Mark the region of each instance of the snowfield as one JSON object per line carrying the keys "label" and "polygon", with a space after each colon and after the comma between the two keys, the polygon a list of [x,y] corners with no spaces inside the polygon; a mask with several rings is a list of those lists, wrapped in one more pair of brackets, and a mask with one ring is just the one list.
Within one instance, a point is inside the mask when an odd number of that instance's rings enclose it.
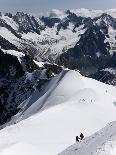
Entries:
{"label": "snowfield", "polygon": [[[69,70],[64,70],[58,75],[52,79],[46,87],[40,92],[36,89],[31,97],[20,105],[21,111],[15,116],[14,116],[9,124],[18,123],[13,125],[8,126],[0,131],[0,155],[48,155],[56,155],[74,143],[75,143],[75,136],[83,132],[86,138],[105,126],[108,123],[116,119],[116,88],[112,86],[104,84],[95,80],[84,77],[78,72]],[[103,138],[97,134],[96,135],[92,142],[91,137],[86,139],[76,147],[80,147],[84,148],[85,143],[89,142],[89,146],[85,146],[89,149],[91,148],[94,151],[98,145],[102,144],[103,140],[99,143],[98,139]],[[110,123],[111,129],[107,128],[112,132],[105,130],[110,134],[105,137],[105,143],[112,134],[113,137],[112,140],[115,145],[116,130],[114,130],[116,125],[111,126]],[[84,154],[75,154],[78,155],[90,155],[89,150],[88,153]],[[102,148],[99,155],[108,155],[102,153]],[[96,143],[95,147],[92,148],[92,144]],[[69,152],[69,153],[65,155],[74,155]],[[99,132],[103,135],[105,133]],[[96,153],[92,155],[97,155]],[[113,153],[109,155],[114,155]]]}
{"label": "snowfield", "polygon": [[116,122],[111,122],[113,123],[108,124],[106,127],[89,137],[84,140],[80,143],[78,143],[70,147],[60,154],[58,155],[86,155],[84,154],[89,155],[116,155]]}

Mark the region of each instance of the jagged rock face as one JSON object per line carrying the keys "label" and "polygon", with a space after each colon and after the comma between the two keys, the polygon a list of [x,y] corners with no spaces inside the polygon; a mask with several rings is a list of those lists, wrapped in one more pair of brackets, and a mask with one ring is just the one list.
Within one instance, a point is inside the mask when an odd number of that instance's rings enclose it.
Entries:
{"label": "jagged rock face", "polygon": [[[76,36],[77,38],[77,42],[81,35],[79,31],[81,31],[79,27],[83,27],[83,34],[86,29],[91,29],[94,25],[98,25],[99,27],[99,31],[101,31],[106,35],[102,37],[110,37],[108,31],[109,26],[111,26],[114,30],[116,23],[116,19],[107,14],[102,14],[101,16],[94,18],[77,16],[77,15],[69,10],[65,13],[65,17],[61,19],[58,17],[47,16],[43,16],[39,18],[33,16],[22,12],[17,12],[14,16],[10,13],[6,13],[3,17],[3,14],[0,19],[0,26],[5,28],[18,38],[17,42],[19,43],[15,44],[15,46],[17,46],[23,50],[26,46],[33,50],[34,56],[36,57],[38,52],[38,56],[45,59],[47,54],[47,59],[49,59],[48,56],[49,58],[48,54],[54,61],[56,58],[58,54],[59,56],[59,53],[57,53],[57,48],[54,48],[56,47],[54,46],[59,44],[60,47],[60,41],[62,45],[62,47],[59,52],[61,53],[66,51],[71,45],[72,44],[76,44]],[[27,33],[31,32],[36,35],[36,39],[32,34],[32,38],[27,39],[28,37],[25,38],[25,34],[29,34]],[[74,43],[72,42],[73,38],[73,34],[74,36]],[[68,30],[70,30],[70,32],[65,31]],[[79,34],[80,35],[75,35],[75,34]],[[10,42],[10,38],[8,41]],[[71,44],[70,42],[71,39]],[[66,43],[69,42],[68,44]]]}
{"label": "jagged rock face", "polygon": [[[18,105],[24,100],[31,95],[32,89],[33,91],[33,86],[31,82],[32,81],[29,81],[25,82],[26,76],[22,66],[19,61],[17,57],[3,52],[4,51],[0,50],[0,124],[4,124],[7,121],[14,115],[18,112]],[[25,59],[26,61],[26,58]]]}
{"label": "jagged rock face", "polygon": [[99,30],[98,26],[96,26],[92,25],[91,27],[86,30],[86,31],[81,37],[79,41],[76,45],[75,47],[77,51],[78,55],[82,55],[81,54],[82,51],[82,54],[87,55],[93,57],[98,57],[97,53],[98,51],[100,55],[107,55],[110,48],[110,47],[109,43],[105,43],[104,40],[105,42],[105,35]]}
{"label": "jagged rock face", "polygon": [[40,34],[40,26],[36,20],[35,20],[34,16],[31,16],[27,14],[25,14],[22,12],[17,12],[16,15],[13,16],[14,21],[19,25],[19,27],[18,31],[22,33],[25,32],[23,33],[33,32],[37,32],[35,33]]}
{"label": "jagged rock face", "polygon": [[66,17],[70,20],[69,21],[75,24],[81,25],[83,21],[81,20],[85,19],[83,17],[79,17],[74,13],[70,12],[70,10],[69,10],[66,12],[68,16]]}
{"label": "jagged rock face", "polygon": [[92,74],[91,73],[90,78],[96,79],[104,83],[106,83],[112,85],[116,85],[116,75],[111,73],[108,71],[100,70],[102,71],[98,71],[94,74]]}
{"label": "jagged rock face", "polygon": [[107,61],[107,57],[111,57],[109,55],[109,51],[110,47],[109,43],[105,42],[107,43],[104,42],[105,38],[105,35],[100,31],[98,26],[96,25],[95,27],[94,25],[90,27],[92,28],[88,28],[84,34],[82,35],[80,39],[75,46],[75,47],[70,49],[66,52],[61,55],[60,56],[57,61],[58,63],[58,64],[67,66],[68,67],[74,69],[86,70],[86,72],[88,72],[87,69],[89,70],[94,67],[97,69],[97,67],[102,67],[101,63],[100,64],[98,63],[100,60],[100,59],[105,61],[105,58]]}
{"label": "jagged rock face", "polygon": [[9,16],[7,17],[12,18],[14,16],[10,13],[5,13],[5,16]]}
{"label": "jagged rock face", "polygon": [[26,99],[30,96],[33,90],[33,86],[31,82],[30,81],[25,82],[26,76],[21,76],[23,77],[13,79],[11,80],[12,79],[2,78],[0,79],[1,83],[0,90],[0,125],[4,124],[5,123],[10,120],[11,117],[16,114],[19,110],[18,106]]}
{"label": "jagged rock face", "polygon": [[4,76],[8,78],[9,79],[15,78],[23,76],[24,72],[23,73],[23,69],[18,60],[18,58],[9,54],[5,54],[1,49],[0,51],[0,77],[4,77]]}
{"label": "jagged rock face", "polygon": [[51,28],[57,23],[59,23],[61,20],[58,18],[53,18],[41,16],[43,17],[39,18],[43,21],[41,22],[44,22],[45,26],[47,26]]}
{"label": "jagged rock face", "polygon": [[[114,52],[111,56],[110,53],[111,52],[109,52],[111,48],[110,44],[107,40],[106,42],[106,38],[108,38],[108,27],[107,25],[113,26],[113,24],[111,24],[112,18],[109,17],[111,16],[105,15],[101,15],[103,16],[101,22],[100,20],[98,25],[94,22],[98,20],[95,19],[93,20],[89,18],[84,19],[84,21],[86,29],[85,33],[81,35],[80,39],[76,44],[74,47],[69,49],[58,57],[56,61],[59,65],[63,65],[71,69],[76,69],[80,70],[83,75],[91,77],[95,79],[100,80],[103,75],[107,76],[101,81],[106,83],[115,85],[116,77],[116,75],[109,72],[106,75],[106,72],[103,72],[102,69],[109,68],[116,68],[115,58],[115,54]],[[106,22],[103,21],[104,17]]]}
{"label": "jagged rock face", "polygon": [[66,16],[65,20],[60,20],[62,21],[58,22],[57,29],[57,33],[58,35],[61,29],[65,30],[69,28],[68,27],[70,23],[74,24],[74,26],[72,30],[73,34],[74,33],[77,31],[75,29],[82,25],[84,22],[84,20],[85,18],[78,16],[80,17],[76,16],[77,15],[73,13],[68,10],[67,13],[66,11],[67,17]]}
{"label": "jagged rock face", "polygon": [[105,23],[107,25],[105,26],[110,26],[114,28],[112,29],[116,29],[116,19],[105,13],[104,12],[101,16],[94,18],[94,20],[96,23],[99,19],[99,23],[98,24],[102,26],[102,23]]}
{"label": "jagged rock face", "polygon": [[19,61],[17,57],[3,52],[4,51],[0,50],[0,124],[3,124],[7,121],[14,115],[18,112],[18,105],[28,97],[30,96],[33,89],[33,86],[30,81],[25,82],[26,76],[22,66]]}

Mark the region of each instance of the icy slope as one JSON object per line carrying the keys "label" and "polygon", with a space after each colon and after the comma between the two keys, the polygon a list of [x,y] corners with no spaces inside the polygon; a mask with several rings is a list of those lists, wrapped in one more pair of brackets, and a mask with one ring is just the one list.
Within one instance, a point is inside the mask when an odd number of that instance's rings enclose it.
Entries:
{"label": "icy slope", "polygon": [[[19,121],[26,118],[31,115],[35,113],[37,114],[29,118],[20,122],[20,123],[7,127],[0,131],[0,155],[8,155],[12,154],[13,155],[20,154],[24,155],[26,154],[33,155],[33,149],[34,151],[34,155],[38,154],[45,155],[55,155],[57,154],[75,142],[75,136],[83,132],[85,136],[89,136],[96,131],[97,131],[103,127],[111,121],[115,120],[116,116],[116,110],[115,103],[116,99],[115,96],[116,88],[112,86],[106,85],[97,81],[83,77],[78,72],[74,71],[65,70],[53,79],[47,87],[43,92],[42,97],[39,96],[37,90],[30,99],[26,102],[27,106],[25,107],[23,103],[21,107],[25,109],[21,119],[20,116]],[[18,115],[12,119],[12,121],[17,119]],[[42,112],[37,113],[37,112],[42,110]],[[31,102],[33,103],[31,106]]]}
{"label": "icy slope", "polygon": [[[66,102],[69,100],[84,87],[84,83],[83,82],[82,77],[79,73],[74,71],[64,70],[58,75],[54,78],[53,79],[41,93],[40,94],[38,90],[36,90],[30,98],[23,103],[24,107],[22,105],[21,110],[21,119],[23,119],[28,117],[39,111],[42,111],[49,108],[50,107]],[[23,110],[23,117],[22,114],[22,108]],[[20,120],[19,116],[18,114],[18,119]],[[75,88],[75,84],[77,85]]]}
{"label": "icy slope", "polygon": [[116,153],[116,122],[113,122],[111,123],[101,130],[91,136],[87,138],[85,138],[85,140],[80,143],[78,143],[70,147],[60,154],[61,155],[86,155],[84,154],[89,155],[115,155]]}
{"label": "icy slope", "polygon": [[115,92],[116,88],[110,86],[88,78],[86,78],[82,76],[77,72],[76,71],[64,70],[52,80],[46,88],[40,93],[39,94],[37,89],[34,94],[26,101],[25,100],[24,105],[27,105],[28,108],[24,107],[23,119],[24,117],[26,118],[31,115],[41,110],[41,111],[58,104],[65,103],[69,102],[69,105],[72,101],[72,103],[76,103],[73,105],[77,105],[75,104],[78,103],[78,106],[84,107],[88,106],[86,107],[94,108],[95,105],[99,112],[99,108],[103,108],[105,111],[108,106],[108,110],[107,108],[108,111],[110,107],[112,109],[115,111],[115,109],[113,104],[115,101]]}

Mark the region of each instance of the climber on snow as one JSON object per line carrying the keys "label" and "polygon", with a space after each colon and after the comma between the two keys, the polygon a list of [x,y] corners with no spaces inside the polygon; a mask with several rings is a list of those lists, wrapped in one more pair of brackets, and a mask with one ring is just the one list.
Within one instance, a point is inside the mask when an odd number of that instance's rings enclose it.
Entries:
{"label": "climber on snow", "polygon": [[80,140],[80,139],[77,135],[76,137],[76,142],[79,142]]}
{"label": "climber on snow", "polygon": [[81,132],[80,136],[80,140],[83,140],[84,136]]}

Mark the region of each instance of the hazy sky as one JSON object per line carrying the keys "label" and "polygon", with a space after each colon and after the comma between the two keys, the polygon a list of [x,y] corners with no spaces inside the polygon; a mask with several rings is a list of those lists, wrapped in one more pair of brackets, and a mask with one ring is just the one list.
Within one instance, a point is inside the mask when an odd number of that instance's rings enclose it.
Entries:
{"label": "hazy sky", "polygon": [[48,11],[54,8],[57,9],[64,9],[64,10],[72,8],[73,9],[77,8],[81,8],[98,9],[105,9],[116,8],[116,0],[0,0],[0,11],[3,12],[13,12],[17,11],[34,12],[39,12]]}

